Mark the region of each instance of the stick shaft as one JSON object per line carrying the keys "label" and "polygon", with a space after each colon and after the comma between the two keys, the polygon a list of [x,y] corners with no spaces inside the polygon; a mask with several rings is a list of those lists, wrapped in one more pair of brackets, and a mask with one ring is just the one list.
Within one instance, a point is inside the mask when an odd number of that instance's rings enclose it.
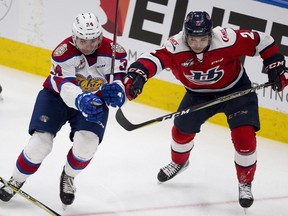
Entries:
{"label": "stick shaft", "polygon": [[111,67],[109,83],[111,84],[113,82],[114,78],[115,61],[116,57],[117,36],[118,28],[118,18],[119,2],[121,0],[116,0],[115,16],[114,25],[113,41],[112,50],[112,54]]}
{"label": "stick shaft", "polygon": [[130,131],[155,123],[167,120],[172,118],[177,117],[209,107],[217,104],[237,98],[263,88],[273,85],[273,83],[264,83],[247,89],[245,90],[235,92],[207,102],[190,107],[176,112],[170,113],[160,117],[143,122],[138,124],[134,124],[129,121],[125,116],[122,110],[119,108],[116,113],[116,119],[119,124],[125,129],[128,131]]}
{"label": "stick shaft", "polygon": [[2,182],[5,186],[9,186],[13,191],[26,199],[32,203],[45,211],[49,214],[53,216],[62,216],[56,212],[41,202],[31,196],[22,190],[17,188],[12,185],[9,184],[6,180],[1,177],[0,178],[0,182]]}

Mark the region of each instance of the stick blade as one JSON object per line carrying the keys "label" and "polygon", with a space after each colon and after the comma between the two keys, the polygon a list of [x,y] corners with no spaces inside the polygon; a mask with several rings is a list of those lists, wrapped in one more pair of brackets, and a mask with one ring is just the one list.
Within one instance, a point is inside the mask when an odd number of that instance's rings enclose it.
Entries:
{"label": "stick blade", "polygon": [[148,125],[155,123],[159,121],[162,121],[163,119],[162,117],[158,118],[143,122],[139,124],[134,124],[129,121],[125,116],[120,107],[117,111],[115,116],[116,120],[125,130],[130,131],[140,128],[141,128]]}
{"label": "stick blade", "polygon": [[128,131],[132,131],[133,130],[137,128],[137,127],[135,128],[135,124],[134,126],[131,122],[130,123],[124,115],[121,109],[122,108],[119,108],[116,113],[115,117],[117,122],[126,130]]}

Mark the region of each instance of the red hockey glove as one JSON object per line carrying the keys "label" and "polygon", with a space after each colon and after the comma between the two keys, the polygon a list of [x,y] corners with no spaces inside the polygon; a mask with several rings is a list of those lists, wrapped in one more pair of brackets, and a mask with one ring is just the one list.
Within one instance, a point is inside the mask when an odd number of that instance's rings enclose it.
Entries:
{"label": "red hockey glove", "polygon": [[263,61],[263,63],[265,67],[265,69],[268,74],[268,76],[269,82],[274,83],[272,87],[273,90],[276,91],[282,91],[288,84],[288,69],[285,65],[285,60],[283,55],[281,54],[276,54]]}
{"label": "red hockey glove", "polygon": [[129,100],[135,99],[142,91],[145,83],[147,80],[147,74],[140,69],[134,68],[130,68],[129,67],[128,72],[124,79],[124,83],[125,87],[126,95]]}

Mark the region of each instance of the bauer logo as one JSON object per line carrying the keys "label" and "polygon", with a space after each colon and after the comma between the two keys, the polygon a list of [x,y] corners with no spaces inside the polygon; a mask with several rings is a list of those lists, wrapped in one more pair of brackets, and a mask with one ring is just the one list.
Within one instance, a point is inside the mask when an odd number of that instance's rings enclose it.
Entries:
{"label": "bauer logo", "polygon": [[[113,34],[114,32],[115,20],[116,10],[117,0],[112,0],[106,1],[108,0],[102,0],[100,4],[101,8],[103,9],[107,16],[107,23],[103,25],[103,28],[107,31]],[[118,13],[117,22],[117,34],[118,36],[122,36],[123,34],[126,18],[130,0],[121,0],[121,4],[119,3]]]}

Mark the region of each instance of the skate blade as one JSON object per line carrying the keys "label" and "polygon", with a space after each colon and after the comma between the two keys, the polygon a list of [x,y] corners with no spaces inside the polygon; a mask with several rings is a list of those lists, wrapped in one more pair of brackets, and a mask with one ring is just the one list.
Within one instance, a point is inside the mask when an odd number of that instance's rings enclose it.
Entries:
{"label": "skate blade", "polygon": [[243,208],[245,216],[246,214],[247,216],[248,210],[248,208]]}
{"label": "skate blade", "polygon": [[66,205],[62,203],[62,207],[64,211],[67,209],[67,205]]}

